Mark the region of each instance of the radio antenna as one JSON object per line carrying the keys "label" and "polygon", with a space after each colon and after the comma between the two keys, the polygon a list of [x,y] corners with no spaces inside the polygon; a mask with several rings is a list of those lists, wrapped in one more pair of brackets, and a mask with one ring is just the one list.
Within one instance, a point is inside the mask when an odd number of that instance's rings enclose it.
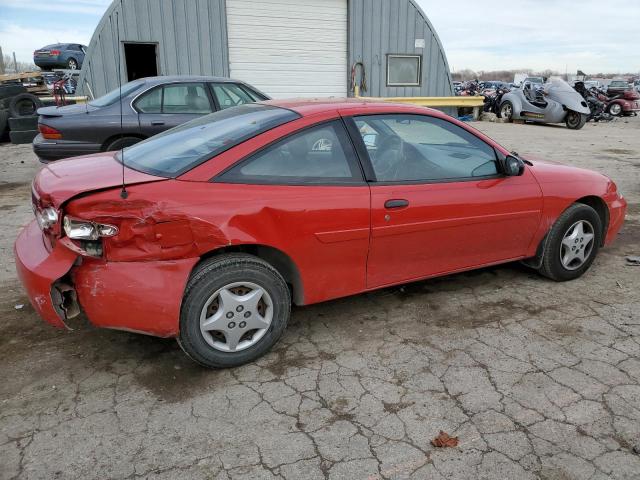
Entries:
{"label": "radio antenna", "polygon": [[[122,188],[119,196],[123,199],[128,199],[128,193],[126,189],[125,176],[125,168],[124,147],[122,143],[123,135],[123,117],[122,94],[121,64],[121,48],[120,39],[119,16],[119,11],[116,11],[117,46],[117,70],[119,93],[120,124],[121,155],[122,171]],[[120,10],[124,13],[122,0],[120,0]]]}

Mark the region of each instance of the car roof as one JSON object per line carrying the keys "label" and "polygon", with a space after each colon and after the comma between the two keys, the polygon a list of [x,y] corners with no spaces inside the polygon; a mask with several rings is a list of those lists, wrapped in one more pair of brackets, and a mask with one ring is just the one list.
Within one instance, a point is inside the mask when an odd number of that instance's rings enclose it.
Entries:
{"label": "car roof", "polygon": [[137,80],[143,81],[148,84],[175,83],[183,83],[197,81],[201,81],[223,83],[246,83],[241,81],[232,79],[227,77],[204,76],[190,75],[170,75],[166,76],[143,77]]}
{"label": "car roof", "polygon": [[384,101],[379,99],[355,98],[341,98],[332,97],[328,98],[301,98],[269,100],[260,103],[294,111],[302,116],[307,116],[347,109],[357,109],[363,112],[388,111],[391,109],[400,113],[404,112],[409,113],[418,111],[422,112],[429,113],[435,116],[445,116],[442,112],[430,108]]}

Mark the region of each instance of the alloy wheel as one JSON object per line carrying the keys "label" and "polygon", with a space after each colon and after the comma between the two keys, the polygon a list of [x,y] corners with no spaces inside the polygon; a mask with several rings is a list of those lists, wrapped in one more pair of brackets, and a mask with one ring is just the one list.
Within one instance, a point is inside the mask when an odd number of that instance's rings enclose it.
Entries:
{"label": "alloy wheel", "polygon": [[591,223],[585,220],[580,220],[572,225],[566,232],[561,243],[560,254],[560,259],[564,268],[571,271],[579,269],[589,258],[593,250],[594,245],[595,233],[594,229]]}
{"label": "alloy wheel", "polygon": [[214,349],[227,353],[242,351],[256,344],[267,332],[273,319],[273,302],[268,292],[257,284],[249,282],[236,282],[222,287],[209,297],[201,312],[200,319],[200,329],[204,339]]}
{"label": "alloy wheel", "polygon": [[501,110],[501,117],[506,119],[510,119],[512,117],[513,111],[512,106],[509,104],[504,104]]}

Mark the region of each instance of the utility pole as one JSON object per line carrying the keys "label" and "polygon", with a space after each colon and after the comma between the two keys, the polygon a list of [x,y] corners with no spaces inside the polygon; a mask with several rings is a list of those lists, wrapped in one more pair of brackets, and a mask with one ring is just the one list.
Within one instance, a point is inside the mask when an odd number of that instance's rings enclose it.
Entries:
{"label": "utility pole", "polygon": [[16,56],[14,51],[13,53],[14,68],[14,72],[17,73],[19,73],[18,70]]}
{"label": "utility pole", "polygon": [[4,59],[2,51],[2,47],[0,45],[0,75],[5,73],[5,70]]}

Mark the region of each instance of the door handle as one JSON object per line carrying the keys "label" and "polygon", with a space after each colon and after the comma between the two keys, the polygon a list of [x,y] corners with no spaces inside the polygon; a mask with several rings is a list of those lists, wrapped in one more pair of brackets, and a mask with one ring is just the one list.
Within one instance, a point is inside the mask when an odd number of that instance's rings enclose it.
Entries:
{"label": "door handle", "polygon": [[408,206],[409,206],[409,201],[405,199],[390,199],[392,200],[387,200],[384,205],[386,209],[395,209],[404,208]]}
{"label": "door handle", "polygon": [[153,126],[160,126],[165,125],[165,122],[163,121],[152,121],[151,124]]}

